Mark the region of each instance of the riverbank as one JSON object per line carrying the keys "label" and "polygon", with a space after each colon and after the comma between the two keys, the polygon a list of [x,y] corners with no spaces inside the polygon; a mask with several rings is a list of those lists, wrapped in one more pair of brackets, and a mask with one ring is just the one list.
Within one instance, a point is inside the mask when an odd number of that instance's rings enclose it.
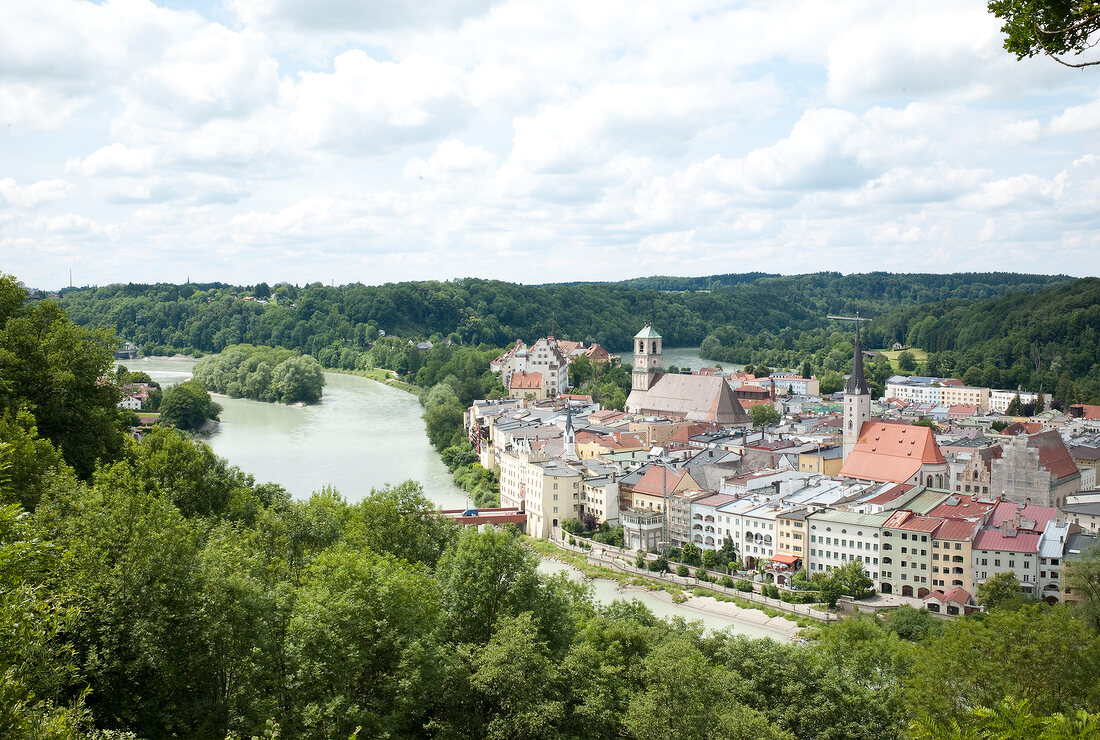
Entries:
{"label": "riverbank", "polygon": [[643,595],[663,601],[671,609],[699,617],[714,617],[734,622],[734,627],[741,626],[762,630],[775,639],[797,640],[805,627],[813,627],[812,623],[801,623],[781,614],[770,614],[748,603],[738,604],[721,596],[686,592],[683,587],[669,583],[662,583],[646,577],[621,573],[588,562],[584,555],[560,549],[547,541],[524,537],[529,547],[543,559],[562,563],[594,582],[614,583],[616,592],[626,599]]}
{"label": "riverbank", "polygon": [[621,572],[589,562],[587,554],[565,550],[546,540],[540,540],[527,536],[525,540],[530,548],[540,556],[569,565],[590,579],[614,582],[618,590],[625,592],[644,592],[678,607],[722,617],[774,631],[790,639],[795,639],[803,629],[817,627],[821,622],[805,617],[786,613],[736,597],[710,592],[700,588],[686,590],[684,586],[646,575]]}
{"label": "riverbank", "polygon": [[376,382],[405,391],[420,398],[424,389],[397,379],[395,371],[378,368],[371,368],[359,370],[350,370],[334,368],[325,368],[326,372],[367,378]]}

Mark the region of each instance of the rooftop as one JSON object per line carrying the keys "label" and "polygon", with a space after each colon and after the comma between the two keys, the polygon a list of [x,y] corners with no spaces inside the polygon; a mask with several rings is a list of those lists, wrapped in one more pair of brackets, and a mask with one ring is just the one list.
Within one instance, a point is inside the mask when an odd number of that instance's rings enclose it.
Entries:
{"label": "rooftop", "polygon": [[924,464],[944,464],[945,460],[936,443],[931,429],[927,427],[883,423],[879,421],[866,421],[862,425],[857,443],[845,461],[840,474],[845,477],[857,478],[862,480],[906,482],[918,473]]}

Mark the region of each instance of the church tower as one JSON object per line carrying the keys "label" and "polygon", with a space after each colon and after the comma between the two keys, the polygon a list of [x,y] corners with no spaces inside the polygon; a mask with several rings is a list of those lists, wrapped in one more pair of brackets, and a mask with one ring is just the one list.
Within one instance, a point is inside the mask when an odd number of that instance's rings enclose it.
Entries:
{"label": "church tower", "polygon": [[634,338],[634,361],[632,373],[632,390],[647,391],[654,385],[663,367],[662,338],[648,323]]}
{"label": "church tower", "polygon": [[844,408],[843,417],[843,460],[847,458],[857,442],[863,423],[870,419],[871,398],[869,388],[865,380],[863,365],[863,359],[858,320],[857,323],[853,362],[851,374],[845,387],[843,401]]}
{"label": "church tower", "polygon": [[563,438],[564,446],[564,459],[577,460],[576,454],[575,441],[575,432],[572,421],[572,405],[567,400],[566,405],[566,421]]}

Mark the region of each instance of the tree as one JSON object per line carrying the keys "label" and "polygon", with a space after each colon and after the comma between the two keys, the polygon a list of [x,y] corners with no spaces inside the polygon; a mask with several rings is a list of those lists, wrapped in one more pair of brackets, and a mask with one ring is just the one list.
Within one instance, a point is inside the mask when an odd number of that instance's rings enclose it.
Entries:
{"label": "tree", "polygon": [[942,626],[942,622],[925,609],[917,609],[907,604],[903,604],[888,615],[884,623],[885,628],[903,639],[915,642],[919,642],[934,634],[938,634]]}
{"label": "tree", "polygon": [[827,370],[819,382],[819,389],[822,394],[829,394],[834,393],[840,390],[844,387],[844,377],[838,371],[832,370]]}
{"label": "tree", "polygon": [[810,378],[812,374],[812,369],[811,364],[809,360],[804,360],[801,367],[801,377],[806,378]]}
{"label": "tree", "polygon": [[773,425],[779,422],[781,418],[779,413],[771,403],[761,403],[750,407],[749,414],[753,422],[754,427],[761,428]]}
{"label": "tree", "polygon": [[288,404],[299,402],[314,403],[320,400],[323,391],[324,379],[322,368],[316,360],[307,356],[291,357],[281,363],[272,371],[272,383],[281,402]]}
{"label": "tree", "polygon": [[467,526],[439,561],[437,573],[444,612],[444,626],[447,633],[460,641],[484,643],[490,639],[500,618],[533,608],[538,601],[537,557],[522,545],[514,531],[493,529],[482,532]]}
{"label": "tree", "polygon": [[1077,607],[1083,617],[1093,630],[1100,633],[1100,545],[1095,545],[1082,553],[1080,557],[1064,562],[1066,583],[1078,599]]}
{"label": "tree", "polygon": [[864,569],[864,564],[858,560],[851,560],[843,566],[833,571],[832,576],[836,578],[844,593],[857,598],[869,589],[873,588],[873,581],[867,575]]}
{"label": "tree", "polygon": [[115,407],[122,396],[117,386],[103,379],[111,377],[112,352],[119,345],[113,332],[106,329],[91,330],[78,326],[51,300],[24,305],[26,291],[9,276],[0,275],[0,409],[16,415],[22,408],[32,414],[38,434],[51,442],[82,478],[91,477],[98,459],[109,463],[122,455],[130,414]]}
{"label": "tree", "polygon": [[998,608],[1010,608],[1021,605],[1024,600],[1019,581],[1013,572],[1002,572],[996,574],[978,586],[976,594],[976,601],[987,610]]}
{"label": "tree", "polygon": [[172,387],[165,391],[160,406],[160,422],[188,431],[196,430],[209,420],[217,420],[221,410],[220,406],[212,401],[210,394],[202,384],[194,380],[190,380]]}
{"label": "tree", "polygon": [[707,568],[714,568],[717,564],[717,557],[715,551],[710,549],[706,549],[702,551],[701,558],[702,565]]}
{"label": "tree", "polygon": [[1019,393],[1017,393],[1008,404],[1006,408],[1005,414],[1009,416],[1017,416],[1021,414],[1022,404]]}
{"label": "tree", "polygon": [[287,629],[287,650],[292,669],[290,688],[295,697],[300,735],[311,737],[347,737],[360,726],[365,737],[414,735],[424,722],[425,708],[438,684],[438,657],[432,643],[423,638],[438,621],[440,606],[434,583],[422,568],[387,556],[347,548],[339,548],[322,554],[312,566],[296,602]]}
{"label": "tree", "polygon": [[579,388],[595,376],[595,369],[590,359],[587,356],[581,355],[572,359],[568,366],[569,382],[572,387]]}
{"label": "tree", "polygon": [[456,527],[453,522],[435,513],[436,506],[424,495],[422,485],[410,480],[396,486],[388,484],[381,489],[374,489],[352,511],[349,537],[362,543],[373,552],[390,554],[411,563],[422,563],[433,568],[456,534]]}
{"label": "tree", "polygon": [[897,360],[899,370],[904,373],[911,373],[916,367],[916,360],[914,354],[907,350],[906,350],[899,353]]}
{"label": "tree", "polygon": [[1062,58],[1071,54],[1077,56],[1097,45],[1094,35],[1100,28],[1100,3],[1095,0],[1082,0],[1071,2],[1063,0],[990,0],[988,7],[993,14],[1004,21],[1001,30],[1005,35],[1004,48],[1021,59],[1043,53],[1064,66],[1079,68],[1100,64],[1100,60],[1079,62],[1069,62]]}
{"label": "tree", "polygon": [[940,428],[931,418],[923,417],[913,422],[913,426],[922,426],[931,429],[934,434],[940,432]]}
{"label": "tree", "polygon": [[681,558],[683,562],[692,565],[700,565],[700,548],[692,542],[687,542],[683,547],[681,553]]}

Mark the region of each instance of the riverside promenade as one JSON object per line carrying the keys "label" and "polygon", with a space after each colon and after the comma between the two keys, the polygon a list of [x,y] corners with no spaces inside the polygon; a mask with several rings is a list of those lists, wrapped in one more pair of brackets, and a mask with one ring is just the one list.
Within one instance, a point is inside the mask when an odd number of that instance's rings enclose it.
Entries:
{"label": "riverside promenade", "polygon": [[[695,577],[695,568],[689,567],[689,576],[679,576],[671,572],[657,573],[635,566],[636,553],[613,546],[574,536],[575,541],[589,544],[591,549],[580,544],[570,544],[555,532],[550,541],[561,549],[585,555],[588,563],[667,584],[674,584],[689,589],[699,588],[730,597],[736,598],[778,611],[809,618],[823,622],[835,621],[839,618],[835,613],[817,608],[809,604],[795,604],[768,597],[755,591],[746,592],[707,581],[700,580]],[[759,609],[739,607],[733,603],[707,599],[723,606],[733,607],[738,610],[738,617],[757,623],[767,622],[771,618]],[[761,617],[740,615],[754,612]],[[732,614],[728,609],[721,613]]]}

